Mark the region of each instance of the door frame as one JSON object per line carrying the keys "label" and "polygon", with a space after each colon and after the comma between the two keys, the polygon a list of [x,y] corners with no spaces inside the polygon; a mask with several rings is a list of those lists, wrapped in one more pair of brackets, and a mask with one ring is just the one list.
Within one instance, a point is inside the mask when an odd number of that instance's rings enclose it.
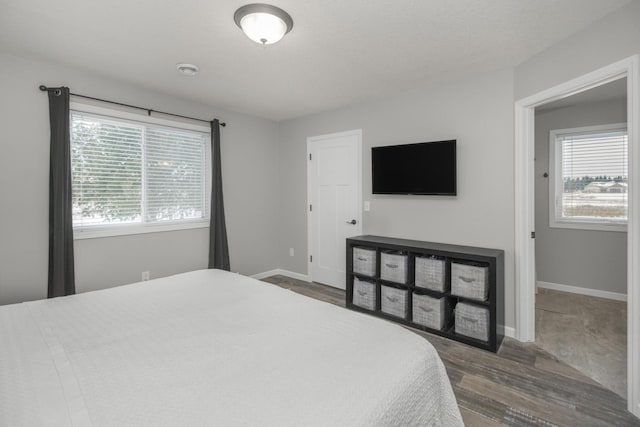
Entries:
{"label": "door frame", "polygon": [[356,219],[362,228],[362,201],[363,197],[362,192],[362,129],[355,129],[352,130],[315,136],[307,138],[307,153],[306,157],[307,169],[307,204],[306,208],[307,216],[307,238],[308,242],[307,249],[307,272],[309,280],[313,282],[313,274],[311,258],[313,246],[313,228],[312,217],[313,213],[309,207],[312,203],[313,186],[316,182],[313,178],[310,158],[313,144],[325,142],[335,138],[351,136],[357,136],[356,148],[357,152],[357,206]]}
{"label": "door frame", "polygon": [[627,127],[629,146],[629,175],[627,248],[627,348],[628,410],[640,418],[640,56],[635,55],[515,102],[515,256],[516,338],[521,341],[535,341],[535,241],[529,234],[535,230],[534,189],[535,107],[564,98],[621,78],[627,77]]}

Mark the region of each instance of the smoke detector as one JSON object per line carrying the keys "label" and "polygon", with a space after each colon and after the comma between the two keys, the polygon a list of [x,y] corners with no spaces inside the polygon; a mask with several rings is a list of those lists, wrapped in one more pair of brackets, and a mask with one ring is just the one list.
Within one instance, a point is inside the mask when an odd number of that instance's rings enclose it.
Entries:
{"label": "smoke detector", "polygon": [[188,76],[193,76],[197,75],[199,71],[199,67],[197,65],[186,63],[179,63],[177,64],[176,65],[176,69],[182,74]]}

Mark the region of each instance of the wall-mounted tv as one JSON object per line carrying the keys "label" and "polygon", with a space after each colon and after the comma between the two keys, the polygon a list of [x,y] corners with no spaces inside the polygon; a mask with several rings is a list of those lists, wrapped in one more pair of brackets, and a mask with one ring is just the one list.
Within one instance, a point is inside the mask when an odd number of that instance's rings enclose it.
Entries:
{"label": "wall-mounted tv", "polygon": [[453,196],[457,195],[456,180],[456,140],[376,147],[372,147],[372,194],[436,195],[448,195]]}

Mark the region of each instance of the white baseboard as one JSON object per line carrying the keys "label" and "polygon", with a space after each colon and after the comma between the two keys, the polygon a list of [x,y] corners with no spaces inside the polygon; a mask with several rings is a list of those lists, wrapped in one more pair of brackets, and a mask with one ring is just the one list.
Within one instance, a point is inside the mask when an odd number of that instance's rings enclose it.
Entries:
{"label": "white baseboard", "polygon": [[507,337],[516,339],[515,338],[515,328],[506,326],[504,328],[504,336]]}
{"label": "white baseboard", "polygon": [[280,274],[278,269],[273,269],[275,270],[271,270],[255,274],[250,276],[251,277],[259,280],[271,276]]}
{"label": "white baseboard", "polygon": [[274,269],[264,272],[255,274],[249,277],[257,279],[261,279],[272,276],[277,275],[281,275],[307,282],[311,282],[310,276],[302,274],[282,269]]}
{"label": "white baseboard", "polygon": [[537,285],[539,288],[548,289],[583,295],[591,296],[626,302],[627,300],[627,295],[619,293],[612,292],[579,287],[574,286],[541,281],[537,281]]}

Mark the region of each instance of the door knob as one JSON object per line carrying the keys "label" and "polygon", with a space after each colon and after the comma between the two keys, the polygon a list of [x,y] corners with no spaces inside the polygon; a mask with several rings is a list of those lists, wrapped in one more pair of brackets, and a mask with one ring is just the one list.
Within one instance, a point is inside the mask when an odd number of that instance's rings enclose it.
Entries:
{"label": "door knob", "polygon": [[352,221],[346,221],[347,224],[355,225],[358,222],[354,219],[350,220]]}

